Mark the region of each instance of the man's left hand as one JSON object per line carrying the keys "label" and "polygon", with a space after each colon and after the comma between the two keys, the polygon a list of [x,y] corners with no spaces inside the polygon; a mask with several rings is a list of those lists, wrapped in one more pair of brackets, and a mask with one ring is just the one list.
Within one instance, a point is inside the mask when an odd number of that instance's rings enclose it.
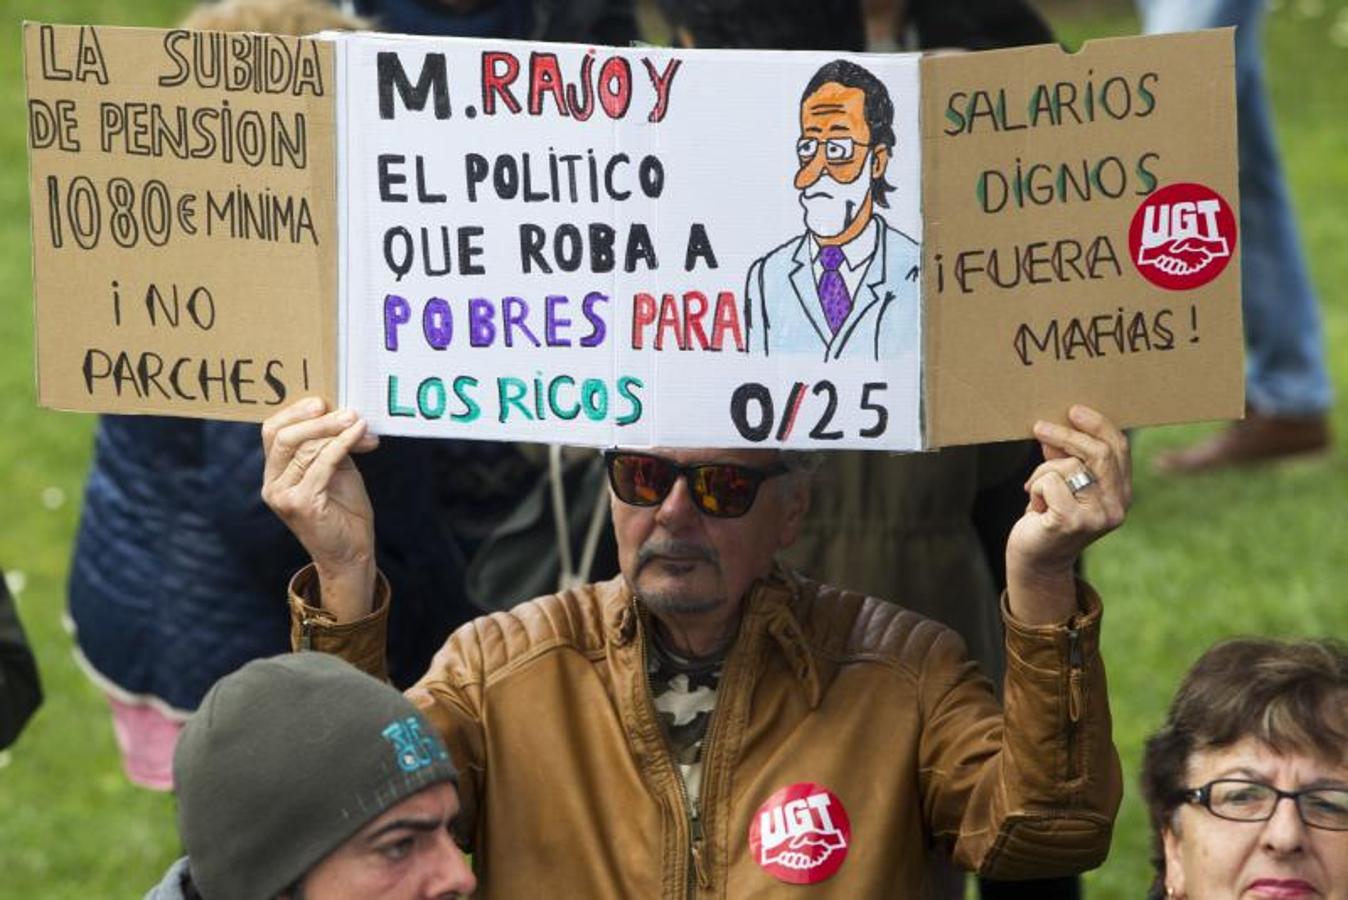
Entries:
{"label": "man's left hand", "polygon": [[[1123,523],[1132,496],[1131,461],[1127,438],[1096,410],[1077,405],[1068,410],[1069,426],[1040,421],[1033,427],[1046,458],[1025,484],[1030,499],[1025,513],[1013,528],[1007,544],[1007,578],[1011,612],[1017,619],[1031,625],[1065,621],[1076,612],[1074,565],[1085,547]],[[1074,492],[1068,484],[1085,472],[1092,481]]]}

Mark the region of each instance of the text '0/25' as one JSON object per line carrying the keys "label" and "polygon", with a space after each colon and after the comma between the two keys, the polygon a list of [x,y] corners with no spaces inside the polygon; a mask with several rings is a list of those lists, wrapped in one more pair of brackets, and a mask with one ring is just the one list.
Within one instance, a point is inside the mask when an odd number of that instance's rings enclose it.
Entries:
{"label": "text '0/25'", "polygon": [[[764,384],[753,382],[742,384],[732,392],[729,403],[729,413],[739,436],[752,443],[761,443],[771,438],[781,443],[789,440],[807,407],[810,415],[817,416],[808,433],[808,438],[813,441],[840,441],[846,437],[845,431],[834,426],[834,420],[844,400],[836,384],[829,380],[820,380],[811,387],[802,381],[792,384],[779,413],[771,389]],[[887,431],[890,412],[879,396],[889,388],[888,382],[866,382],[861,385],[857,408],[872,416],[872,423],[858,430],[857,436],[867,439],[877,439]]]}

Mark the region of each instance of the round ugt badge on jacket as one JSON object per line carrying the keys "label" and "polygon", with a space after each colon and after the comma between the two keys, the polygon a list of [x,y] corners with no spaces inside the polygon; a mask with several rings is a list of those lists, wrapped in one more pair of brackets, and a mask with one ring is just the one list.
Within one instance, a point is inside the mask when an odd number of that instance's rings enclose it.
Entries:
{"label": "round ugt badge on jacket", "polygon": [[1159,189],[1145,198],[1134,213],[1129,230],[1129,247],[1132,258],[1140,273],[1151,283],[1168,290],[1189,290],[1202,286],[1217,277],[1229,263],[1236,244],[1236,222],[1232,209],[1222,196],[1207,186],[1194,183],[1175,183]]}
{"label": "round ugt badge on jacket", "polygon": [[759,809],[749,825],[749,846],[755,860],[766,873],[783,882],[794,884],[813,884],[829,878],[839,870],[846,858],[851,838],[851,828],[847,813],[840,799],[826,787],[812,782],[790,784],[774,792]]}

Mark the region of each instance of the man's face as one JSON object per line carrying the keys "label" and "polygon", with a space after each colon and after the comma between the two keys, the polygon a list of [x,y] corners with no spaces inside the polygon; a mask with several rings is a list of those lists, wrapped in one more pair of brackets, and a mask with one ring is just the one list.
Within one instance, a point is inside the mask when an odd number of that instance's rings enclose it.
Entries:
{"label": "man's face", "polygon": [[[775,552],[794,541],[808,505],[808,486],[795,476],[785,475],[763,481],[751,509],[739,518],[716,518],[703,514],[693,503],[686,478],[680,477],[661,504],[650,507],[632,506],[612,497],[612,510],[621,570],[629,584],[657,616],[708,613],[738,602],[755,580],[769,573]],[[778,461],[774,451],[677,449],[653,452],[684,465],[709,462],[730,462],[767,470]]]}
{"label": "man's face", "polygon": [[459,810],[458,796],[453,784],[443,783],[422,790],[385,812],[321,861],[303,878],[301,895],[304,900],[434,900],[469,896],[477,884],[464,856],[449,835],[449,826]]}
{"label": "man's face", "polygon": [[793,184],[799,192],[807,226],[817,237],[849,239],[862,230],[869,221],[872,209],[871,190],[873,181],[883,176],[888,160],[888,147],[872,145],[871,132],[864,115],[865,94],[861,89],[828,82],[806,97],[801,107],[801,135],[796,148],[800,167]]}

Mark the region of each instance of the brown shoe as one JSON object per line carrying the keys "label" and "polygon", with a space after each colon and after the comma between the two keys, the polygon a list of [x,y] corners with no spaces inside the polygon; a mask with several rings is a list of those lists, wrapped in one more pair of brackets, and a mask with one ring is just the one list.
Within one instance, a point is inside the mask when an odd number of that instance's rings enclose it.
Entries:
{"label": "brown shoe", "polygon": [[1226,430],[1185,448],[1160,454],[1154,462],[1154,469],[1161,473],[1178,475],[1193,474],[1235,466],[1250,465],[1318,453],[1327,449],[1331,441],[1327,416],[1298,417],[1265,415],[1250,410],[1244,420],[1236,422]]}

